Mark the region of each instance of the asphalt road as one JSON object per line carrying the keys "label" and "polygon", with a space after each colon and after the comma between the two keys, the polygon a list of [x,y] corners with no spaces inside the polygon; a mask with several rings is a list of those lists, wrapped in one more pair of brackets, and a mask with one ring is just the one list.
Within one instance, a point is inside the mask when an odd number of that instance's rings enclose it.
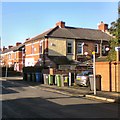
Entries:
{"label": "asphalt road", "polygon": [[1,93],[2,99],[1,98],[2,104],[2,118],[118,118],[118,104],[114,103],[103,102],[103,101],[87,99],[83,97],[78,97],[61,94],[44,90],[39,86],[32,86],[28,84],[23,81],[17,80],[11,80],[7,81],[3,80],[2,83],[2,85],[0,86],[2,89],[2,95]]}

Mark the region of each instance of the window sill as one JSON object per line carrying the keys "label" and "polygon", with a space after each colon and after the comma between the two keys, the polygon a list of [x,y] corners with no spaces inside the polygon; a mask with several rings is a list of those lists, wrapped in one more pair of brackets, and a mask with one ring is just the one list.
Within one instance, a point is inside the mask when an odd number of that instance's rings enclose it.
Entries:
{"label": "window sill", "polygon": [[73,53],[67,53],[67,55],[73,55]]}
{"label": "window sill", "polygon": [[83,54],[76,54],[79,55],[85,55]]}

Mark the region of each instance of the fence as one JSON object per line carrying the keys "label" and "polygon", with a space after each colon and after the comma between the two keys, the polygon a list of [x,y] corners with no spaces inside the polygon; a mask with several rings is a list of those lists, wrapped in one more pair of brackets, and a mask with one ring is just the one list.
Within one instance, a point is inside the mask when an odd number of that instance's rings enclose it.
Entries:
{"label": "fence", "polygon": [[104,91],[111,91],[120,92],[120,62],[116,62],[117,61],[113,62],[96,62],[96,74],[100,74],[102,78],[101,79],[101,90]]}

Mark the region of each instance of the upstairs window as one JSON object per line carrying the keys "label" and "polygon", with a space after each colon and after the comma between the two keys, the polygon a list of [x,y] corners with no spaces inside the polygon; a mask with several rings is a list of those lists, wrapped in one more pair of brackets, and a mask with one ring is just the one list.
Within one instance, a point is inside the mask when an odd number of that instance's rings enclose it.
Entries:
{"label": "upstairs window", "polygon": [[9,52],[8,57],[10,60],[11,58],[11,54]]}
{"label": "upstairs window", "polygon": [[99,52],[98,45],[99,44],[95,44],[95,52],[98,53]]}
{"label": "upstairs window", "polygon": [[34,54],[34,45],[32,43],[31,48],[31,54]]}
{"label": "upstairs window", "polygon": [[40,52],[42,55],[42,42],[40,42]]}
{"label": "upstairs window", "polygon": [[78,43],[77,46],[77,54],[83,54],[83,43]]}
{"label": "upstairs window", "polygon": [[68,54],[72,54],[72,42],[68,42],[67,45],[67,52]]}

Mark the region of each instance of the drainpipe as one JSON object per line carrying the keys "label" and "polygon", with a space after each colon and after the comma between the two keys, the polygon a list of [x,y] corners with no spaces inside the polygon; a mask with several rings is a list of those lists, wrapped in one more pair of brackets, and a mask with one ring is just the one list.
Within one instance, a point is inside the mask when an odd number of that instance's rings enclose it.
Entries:
{"label": "drainpipe", "polygon": [[100,47],[100,57],[102,57],[102,44],[103,42],[101,38]]}

